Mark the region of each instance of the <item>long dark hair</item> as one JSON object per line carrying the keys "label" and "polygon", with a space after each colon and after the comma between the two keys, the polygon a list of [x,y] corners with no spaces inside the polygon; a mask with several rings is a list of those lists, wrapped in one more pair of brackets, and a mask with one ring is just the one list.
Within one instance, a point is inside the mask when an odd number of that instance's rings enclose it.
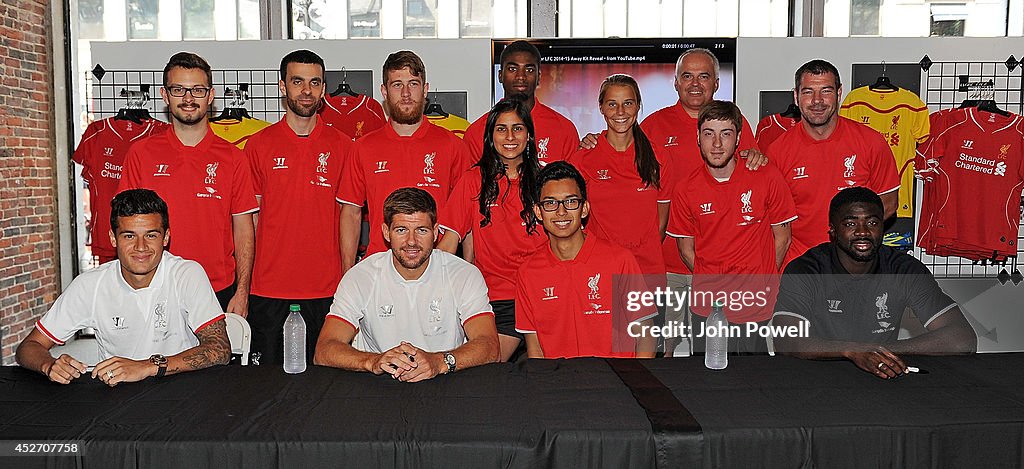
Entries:
{"label": "long dark hair", "polygon": [[522,120],[528,135],[527,145],[522,155],[522,161],[518,168],[520,191],[519,196],[523,206],[520,216],[527,225],[527,233],[534,233],[536,223],[531,213],[532,197],[536,183],[536,177],[540,169],[535,140],[535,134],[532,119],[523,99],[516,95],[501,100],[490,110],[486,123],[483,152],[477,165],[480,169],[481,189],[478,197],[480,213],[484,216],[479,226],[483,227],[491,223],[490,205],[496,202],[500,193],[499,180],[506,179],[506,183],[510,184],[501,155],[495,150],[493,133],[498,117],[507,112],[514,112]]}
{"label": "long dark hair", "polygon": [[[647,187],[652,186],[660,188],[660,164],[656,158],[652,145],[640,126],[639,119],[632,125],[632,132],[634,140],[635,163],[638,174]],[[601,85],[598,105],[603,104],[607,88],[616,85],[632,87],[635,95],[638,108],[642,105],[641,94],[637,83],[633,77],[625,74],[614,74],[606,78]]]}

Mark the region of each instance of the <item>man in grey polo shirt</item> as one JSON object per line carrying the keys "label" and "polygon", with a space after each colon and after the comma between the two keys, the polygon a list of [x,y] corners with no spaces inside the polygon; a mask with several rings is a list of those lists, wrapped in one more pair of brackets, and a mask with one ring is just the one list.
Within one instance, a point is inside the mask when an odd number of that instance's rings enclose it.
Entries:
{"label": "man in grey polo shirt", "polygon": [[346,272],[340,283],[317,344],[314,363],[348,370],[390,374],[393,378],[410,382],[426,380],[441,374],[497,361],[498,355],[497,332],[483,277],[476,267],[449,253],[433,249],[438,233],[436,203],[428,192],[415,188],[401,188],[389,195],[384,203],[383,235],[391,250],[371,255]]}

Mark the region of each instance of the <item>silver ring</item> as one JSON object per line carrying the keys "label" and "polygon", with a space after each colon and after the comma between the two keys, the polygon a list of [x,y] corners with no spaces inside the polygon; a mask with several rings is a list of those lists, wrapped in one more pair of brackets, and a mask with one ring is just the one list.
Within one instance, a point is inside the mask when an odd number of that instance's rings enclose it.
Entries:
{"label": "silver ring", "polygon": [[885,363],[884,362],[880,362],[878,365],[879,370],[880,369],[884,367],[882,366],[885,366]]}
{"label": "silver ring", "polygon": [[114,375],[114,373],[112,370],[108,370],[107,374],[108,378],[109,379],[113,379]]}

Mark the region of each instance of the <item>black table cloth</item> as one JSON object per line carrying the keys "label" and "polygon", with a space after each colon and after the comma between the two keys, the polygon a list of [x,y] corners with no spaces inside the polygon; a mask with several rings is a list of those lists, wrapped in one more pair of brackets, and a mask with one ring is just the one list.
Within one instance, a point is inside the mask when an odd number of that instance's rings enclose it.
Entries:
{"label": "black table cloth", "polygon": [[275,366],[227,366],[109,388],[87,377],[65,386],[49,383],[43,376],[14,367],[0,367],[0,441],[79,441],[82,451],[76,456],[0,457],[0,467],[168,468],[471,467],[564,467],[568,468],[695,467],[1024,467],[1024,354],[1005,354],[962,357],[911,357],[911,364],[929,371],[884,382],[843,361],[816,362],[783,357],[730,357],[730,367],[720,372],[705,370],[701,359],[661,359],[641,361],[589,359],[542,361],[490,365],[439,377],[423,383],[400,383],[385,377],[312,366],[301,375],[287,375]]}

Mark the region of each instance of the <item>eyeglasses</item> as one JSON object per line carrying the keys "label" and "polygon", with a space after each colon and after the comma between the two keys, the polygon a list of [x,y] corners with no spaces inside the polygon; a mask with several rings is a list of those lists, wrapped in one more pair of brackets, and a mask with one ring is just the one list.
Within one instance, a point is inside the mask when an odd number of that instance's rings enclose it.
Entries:
{"label": "eyeglasses", "polygon": [[189,88],[178,86],[169,86],[165,88],[171,96],[178,97],[184,97],[187,91],[195,98],[201,98],[206,97],[210,90],[211,89],[201,86],[196,86]]}
{"label": "eyeglasses", "polygon": [[559,205],[563,206],[567,211],[571,211],[579,209],[582,203],[583,199],[579,198],[570,198],[562,200],[547,199],[540,202],[540,205],[543,211],[548,212],[554,212],[558,210]]}

